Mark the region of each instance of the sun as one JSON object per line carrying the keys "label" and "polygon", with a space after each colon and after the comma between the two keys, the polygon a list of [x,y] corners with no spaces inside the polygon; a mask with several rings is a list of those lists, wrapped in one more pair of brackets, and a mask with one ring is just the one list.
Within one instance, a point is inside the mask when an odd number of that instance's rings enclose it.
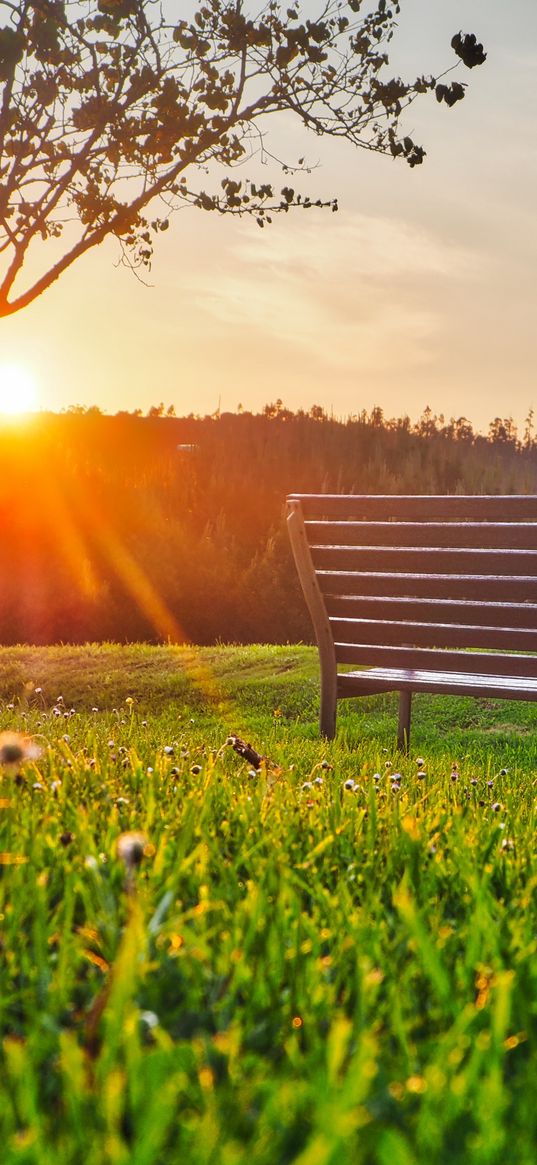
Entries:
{"label": "sun", "polygon": [[17,418],[38,408],[38,391],[35,379],[29,370],[15,363],[0,364],[0,417]]}

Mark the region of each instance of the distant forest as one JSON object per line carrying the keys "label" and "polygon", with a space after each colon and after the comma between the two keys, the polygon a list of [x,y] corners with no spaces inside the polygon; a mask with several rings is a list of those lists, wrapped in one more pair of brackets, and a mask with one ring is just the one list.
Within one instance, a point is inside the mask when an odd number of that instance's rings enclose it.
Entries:
{"label": "distant forest", "polygon": [[319,406],[293,413],[278,400],[257,414],[241,411],[206,417],[174,417],[173,410],[155,405],[146,417],[137,413],[101,414],[98,409],[73,409],[61,414],[41,414],[27,423],[0,427],[0,640],[3,644],[101,641],[282,642],[311,641],[311,629],[291,560],[284,520],[285,494],[295,491],[390,493],[537,493],[537,445],[531,412],[521,435],[510,418],[495,418],[486,435],[476,433],[466,418],[444,420],[427,409],[415,425],[406,417],[388,420],[378,408],[343,421],[331,418]]}

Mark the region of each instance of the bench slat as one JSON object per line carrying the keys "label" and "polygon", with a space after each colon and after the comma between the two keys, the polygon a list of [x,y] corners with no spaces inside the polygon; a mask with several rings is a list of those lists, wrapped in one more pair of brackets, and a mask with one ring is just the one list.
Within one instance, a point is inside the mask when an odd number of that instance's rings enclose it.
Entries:
{"label": "bench slat", "polygon": [[[321,591],[325,594],[339,595],[400,596],[446,599],[450,598],[489,601],[500,600],[506,593],[506,578],[481,575],[454,575],[440,574],[432,576],[419,572],[379,572],[375,573],[330,571],[319,571],[317,577]],[[533,604],[537,603],[537,579],[530,576],[517,576],[509,579],[508,593],[511,600],[518,603],[528,602]]]}
{"label": "bench slat", "polygon": [[[384,646],[401,646],[472,649],[479,648],[503,651],[537,652],[537,629],[513,629],[509,627],[498,627],[420,622],[330,618],[334,640],[347,643],[374,644],[380,643]],[[537,655],[534,662],[534,668],[537,675]]]}
{"label": "bench slat", "polygon": [[392,668],[405,667],[409,670],[430,670],[435,671],[477,673],[525,677],[537,676],[537,657],[525,655],[489,653],[474,651],[470,652],[395,646],[386,646],[382,644],[360,644],[335,642],[336,663],[355,665],[382,666]]}
{"label": "bench slat", "polygon": [[441,547],[448,548],[509,549],[535,550],[537,546],[537,522],[514,523],[472,522],[423,522],[419,523],[401,522],[307,521],[305,527],[310,545],[325,546]]}
{"label": "bench slat", "polygon": [[325,596],[326,607],[329,617],[353,618],[398,621],[425,622],[431,620],[435,623],[461,624],[476,626],[520,628],[537,627],[537,604],[524,604],[454,600],[379,597],[375,596],[333,596],[329,594]]}
{"label": "bench slat", "polygon": [[405,669],[393,669],[371,668],[358,673],[350,672],[338,676],[338,697],[345,698],[355,695],[386,691],[401,691],[405,690],[441,694],[458,694],[466,696],[523,700],[537,700],[537,680],[514,677],[493,676],[478,674],[450,673],[446,674],[439,671],[409,671]]}
{"label": "bench slat", "polygon": [[438,573],[471,574],[505,576],[509,579],[515,574],[537,577],[537,550],[514,550],[442,549],[417,547],[403,548],[356,546],[352,547],[338,546],[323,547],[311,546],[312,561],[316,569],[384,571],[397,570],[409,573],[424,567],[429,575]]}
{"label": "bench slat", "polygon": [[289,495],[289,501],[300,501],[304,518],[375,519],[399,519],[405,521],[420,519],[427,521],[440,520],[471,520],[482,521],[488,519],[493,522],[510,521],[519,522],[537,520],[537,495],[365,495],[296,494]]}

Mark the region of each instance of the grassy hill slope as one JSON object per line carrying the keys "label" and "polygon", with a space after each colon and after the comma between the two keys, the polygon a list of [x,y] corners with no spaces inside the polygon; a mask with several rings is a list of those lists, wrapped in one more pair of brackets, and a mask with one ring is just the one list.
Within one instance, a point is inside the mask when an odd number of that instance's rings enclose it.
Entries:
{"label": "grassy hill slope", "polygon": [[[30,647],[0,648],[0,700],[35,716],[51,706],[60,693],[67,706],[82,712],[97,707],[103,712],[122,707],[127,696],[134,699],[139,716],[150,714],[166,720],[196,715],[198,723],[209,726],[215,731],[256,732],[263,744],[276,735],[315,742],[318,738],[319,676],[317,649],[300,645],[275,645],[191,647],[103,644],[78,647]],[[515,762],[526,769],[537,768],[536,705],[516,702],[421,696],[413,700],[412,751],[459,757],[467,754],[477,760],[496,757],[498,765]],[[376,744],[394,749],[398,697],[392,694],[339,703],[338,710],[338,740],[356,751]]]}

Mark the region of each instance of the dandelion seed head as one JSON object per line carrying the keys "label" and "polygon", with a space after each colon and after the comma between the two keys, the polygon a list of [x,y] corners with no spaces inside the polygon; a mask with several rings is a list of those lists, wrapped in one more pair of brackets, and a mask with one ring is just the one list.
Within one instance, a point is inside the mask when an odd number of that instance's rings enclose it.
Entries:
{"label": "dandelion seed head", "polygon": [[31,739],[24,735],[15,732],[5,731],[0,734],[0,766],[9,767],[17,766],[29,760],[37,759],[41,754],[41,749]]}
{"label": "dandelion seed head", "polygon": [[125,865],[129,871],[139,866],[149,845],[148,838],[144,833],[136,831],[131,831],[121,834],[116,843],[116,852],[118,857]]}
{"label": "dandelion seed head", "polygon": [[147,1010],[140,1012],[140,1019],[150,1030],[158,1026],[160,1021],[158,1015],[152,1011]]}

